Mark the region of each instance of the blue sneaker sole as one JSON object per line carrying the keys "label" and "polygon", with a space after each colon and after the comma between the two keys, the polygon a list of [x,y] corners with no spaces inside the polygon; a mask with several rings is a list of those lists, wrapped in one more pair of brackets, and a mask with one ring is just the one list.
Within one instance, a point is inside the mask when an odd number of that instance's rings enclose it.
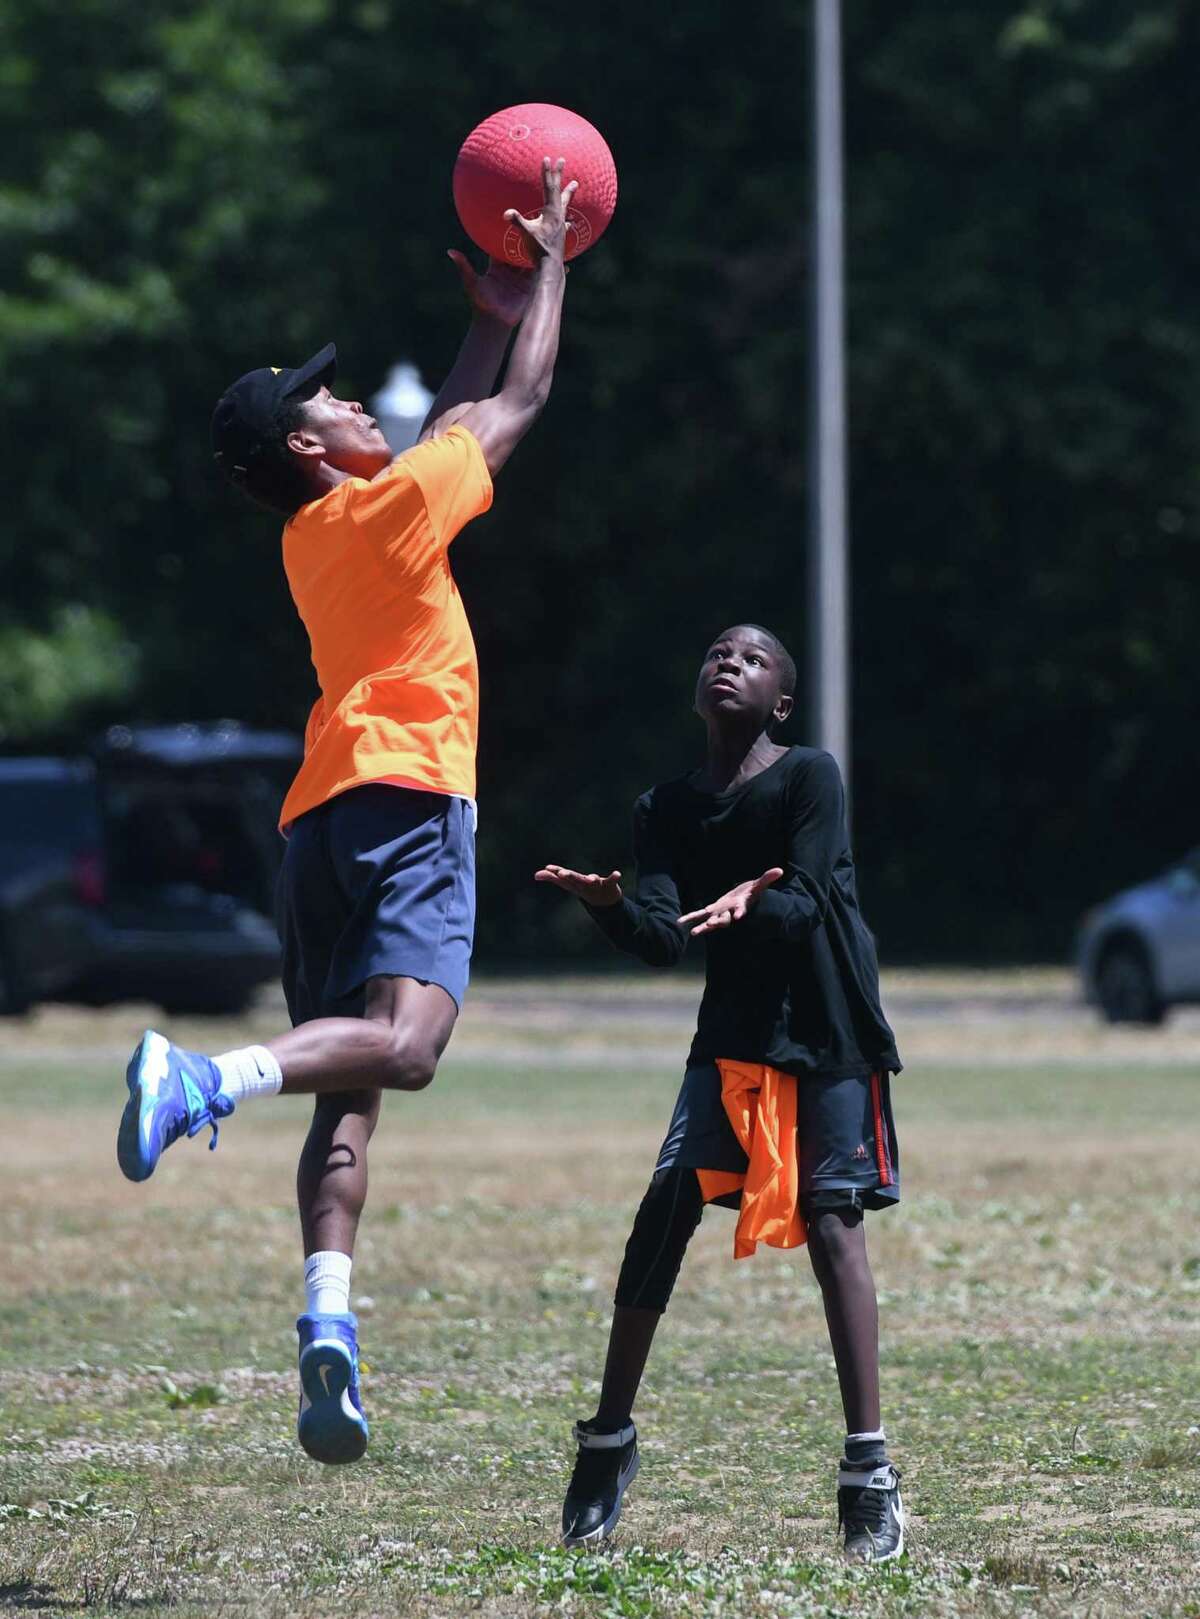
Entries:
{"label": "blue sneaker sole", "polygon": [[352,1373],[352,1363],[345,1345],[338,1341],[316,1340],[301,1352],[299,1364],[301,1387],[310,1405],[299,1414],[298,1435],[302,1447],[310,1457],[327,1465],[342,1465],[359,1460],[368,1446],[368,1424],[351,1403],[348,1391]]}
{"label": "blue sneaker sole", "polygon": [[131,1181],[138,1182],[148,1179],[156,1166],[157,1158],[147,1159],[141,1139],[145,1092],[143,1076],[147,1062],[159,1056],[159,1047],[166,1048],[167,1041],[148,1030],[135,1050],[127,1067],[127,1081],[129,1096],[120,1123],[117,1142],[117,1160],[122,1173]]}

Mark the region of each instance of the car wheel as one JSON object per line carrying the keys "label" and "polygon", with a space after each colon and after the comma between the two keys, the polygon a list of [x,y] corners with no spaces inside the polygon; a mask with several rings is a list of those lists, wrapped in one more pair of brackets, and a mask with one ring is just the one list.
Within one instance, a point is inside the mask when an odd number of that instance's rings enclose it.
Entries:
{"label": "car wheel", "polygon": [[1097,996],[1103,1015],[1108,1022],[1151,1026],[1161,1024],[1165,1015],[1165,1009],[1158,995],[1149,961],[1141,946],[1131,941],[1118,941],[1108,946],[1103,953],[1097,973]]}

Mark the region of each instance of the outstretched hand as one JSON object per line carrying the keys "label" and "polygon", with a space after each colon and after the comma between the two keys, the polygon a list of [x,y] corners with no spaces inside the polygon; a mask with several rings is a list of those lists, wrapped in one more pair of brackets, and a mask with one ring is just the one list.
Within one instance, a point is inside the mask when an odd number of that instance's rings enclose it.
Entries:
{"label": "outstretched hand", "polygon": [[615,870],[606,877],[595,874],[585,874],[557,865],[548,864],[535,873],[534,881],[551,883],[594,907],[606,907],[618,904],[623,897],[619,881],[621,873]]}
{"label": "outstretched hand", "polygon": [[772,867],[755,879],[738,884],[712,903],[677,919],[677,925],[682,927],[694,922],[699,924],[690,929],[692,936],[697,936],[729,926],[745,917],[750,906],[754,904],[765,889],[777,882],[783,875],[783,868]]}
{"label": "outstretched hand", "polygon": [[545,257],[555,258],[561,263],[564,255],[568,206],[578,186],[577,180],[561,185],[566,160],[560,157],[552,163],[550,157],[543,157],[543,205],[540,213],[532,217],[522,216],[517,209],[507,209],[503,218],[520,230],[535,264]]}
{"label": "outstretched hand", "polygon": [[493,318],[508,328],[516,327],[525,316],[532,292],[533,279],[529,271],[490,260],[484,274],[478,273],[465,254],[455,249],[448,249],[448,256],[457,268],[469,303],[479,313]]}

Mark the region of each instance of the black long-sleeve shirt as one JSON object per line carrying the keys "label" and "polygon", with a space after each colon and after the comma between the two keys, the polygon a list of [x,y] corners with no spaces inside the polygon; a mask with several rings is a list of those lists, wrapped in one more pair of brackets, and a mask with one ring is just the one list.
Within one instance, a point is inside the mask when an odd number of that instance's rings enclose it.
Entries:
{"label": "black long-sleeve shirt", "polygon": [[587,908],[613,944],[660,968],[679,962],[689,937],[674,921],[776,864],[785,876],[760,896],[742,920],[705,936],[706,983],[689,1062],[725,1059],[764,1063],[793,1074],[847,1075],[901,1067],[892,1033],[881,1011],[875,946],[859,911],[840,772],[830,754],[797,745],[741,786],[722,792],[701,791],[686,777],[657,786],[638,799],[634,812],[635,892],[615,906]]}

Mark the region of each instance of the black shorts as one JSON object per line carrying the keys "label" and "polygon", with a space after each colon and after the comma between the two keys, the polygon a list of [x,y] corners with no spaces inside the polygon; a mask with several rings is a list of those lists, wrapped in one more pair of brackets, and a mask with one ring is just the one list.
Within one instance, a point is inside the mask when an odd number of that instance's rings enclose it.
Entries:
{"label": "black shorts", "polygon": [[[899,1156],[890,1096],[890,1077],[886,1072],[844,1076],[803,1075],[797,1078],[797,1144],[801,1207],[847,1201],[861,1208],[882,1209],[900,1201]],[[672,1167],[744,1173],[748,1162],[724,1110],[720,1074],[714,1063],[688,1067],[656,1165],[656,1173]],[[718,1202],[738,1202],[737,1196]]]}
{"label": "black shorts", "polygon": [[362,1015],[365,982],[376,976],[408,977],[443,988],[460,1008],[467,985],[475,919],[475,812],[470,800],[388,784],[356,787],[303,814],[292,825],[277,891],[277,921],[283,952],[282,982],[294,1025],[326,1015]]}

